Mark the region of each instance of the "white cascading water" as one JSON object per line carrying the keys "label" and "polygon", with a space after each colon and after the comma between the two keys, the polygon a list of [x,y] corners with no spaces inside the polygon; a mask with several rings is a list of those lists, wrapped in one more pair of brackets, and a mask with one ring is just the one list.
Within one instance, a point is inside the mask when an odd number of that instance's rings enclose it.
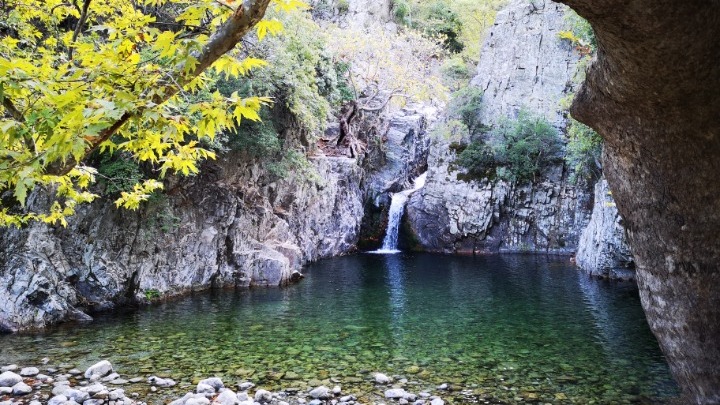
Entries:
{"label": "white cascading water", "polygon": [[411,194],[422,188],[425,184],[427,173],[423,173],[414,180],[413,188],[393,194],[389,211],[388,225],[381,249],[377,250],[371,253],[387,254],[391,254],[400,252],[397,248],[400,223],[403,216],[405,207]]}

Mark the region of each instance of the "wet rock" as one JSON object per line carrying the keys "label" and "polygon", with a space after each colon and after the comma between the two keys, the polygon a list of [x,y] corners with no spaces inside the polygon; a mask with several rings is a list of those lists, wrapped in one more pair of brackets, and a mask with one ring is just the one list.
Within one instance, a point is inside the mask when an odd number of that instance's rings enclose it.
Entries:
{"label": "wet rock", "polygon": [[221,405],[234,405],[239,403],[238,399],[235,393],[231,390],[227,389],[223,389],[221,393],[215,398],[214,403]]}
{"label": "wet rock", "polygon": [[375,382],[379,384],[388,384],[392,382],[392,378],[382,373],[375,373],[373,376]]}
{"label": "wet rock", "polygon": [[114,380],[120,378],[120,376],[118,373],[114,372],[100,379],[101,381],[105,382],[109,382]]}
{"label": "wet rock", "polygon": [[341,394],[342,392],[341,386],[337,385],[333,387],[332,392],[333,394],[337,396]]}
{"label": "wet rock", "polygon": [[62,405],[66,403],[69,399],[69,398],[63,395],[58,395],[53,397],[48,401],[47,405]]}
{"label": "wet rock", "polygon": [[431,400],[430,405],[443,405],[446,403],[440,398],[435,398]]}
{"label": "wet rock", "polygon": [[[176,385],[175,381],[169,378],[161,378],[156,376],[152,376],[147,379],[148,384],[163,388],[172,387]],[[134,378],[133,380],[129,381],[133,382]]]}
{"label": "wet rock", "polygon": [[330,389],[324,386],[320,386],[310,391],[309,395],[313,398],[318,399],[328,399],[333,396],[330,390]]}
{"label": "wet rock", "polygon": [[[93,377],[97,378],[101,378],[113,372],[113,368],[110,362],[105,360],[99,362],[88,368],[84,374],[85,378],[90,379]],[[72,374],[72,369],[70,373]]]}
{"label": "wet rock", "polygon": [[4,371],[0,376],[0,387],[12,387],[18,383],[23,381],[21,376],[11,371]]}
{"label": "wet rock", "polygon": [[2,372],[11,371],[17,371],[19,368],[19,366],[15,364],[11,364],[11,365],[4,366],[0,368],[1,373]]}
{"label": "wet rock", "polygon": [[220,378],[215,377],[211,377],[200,381],[199,384],[205,384],[210,386],[215,390],[213,391],[218,392],[223,388],[225,388],[224,384]]}
{"label": "wet rock", "polygon": [[109,399],[112,400],[119,400],[124,398],[125,396],[125,391],[122,389],[116,389],[112,391],[111,391],[109,395]]}
{"label": "wet rock", "polygon": [[12,387],[12,391],[13,395],[19,396],[26,395],[32,393],[33,389],[28,385],[23,382],[19,382]]}
{"label": "wet rock", "polygon": [[196,392],[199,394],[213,394],[217,391],[212,386],[201,382],[201,383],[198,384],[196,388]]}
{"label": "wet rock", "polygon": [[33,377],[39,374],[39,369],[34,367],[26,367],[21,370],[19,374],[24,377]]}
{"label": "wet rock", "polygon": [[69,388],[64,391],[63,395],[67,397],[68,397],[68,399],[76,402],[81,404],[86,400],[90,399],[88,393],[76,389],[70,388]]}
{"label": "wet rock", "polygon": [[272,399],[272,393],[268,391],[263,389],[260,389],[256,391],[254,398],[256,402],[265,403],[269,403]]}
{"label": "wet rock", "polygon": [[392,399],[397,399],[404,398],[407,394],[405,390],[401,388],[395,388],[387,390],[384,392],[385,398]]}
{"label": "wet rock", "polygon": [[256,385],[251,382],[243,382],[239,384],[238,385],[238,389],[241,391],[246,391],[254,387]]}

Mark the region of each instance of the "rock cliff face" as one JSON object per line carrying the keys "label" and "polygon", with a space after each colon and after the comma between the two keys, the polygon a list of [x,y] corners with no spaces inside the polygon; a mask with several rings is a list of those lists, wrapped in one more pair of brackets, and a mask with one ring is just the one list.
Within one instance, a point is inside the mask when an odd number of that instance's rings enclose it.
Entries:
{"label": "rock cliff face", "polygon": [[619,210],[627,225],[629,240],[637,265],[637,277],[641,300],[651,328],[657,337],[676,379],[690,397],[683,403],[720,404],[720,244],[717,239],[720,226],[720,140],[720,48],[716,45],[720,34],[720,3],[707,1],[633,0],[563,0],[593,25],[600,50],[572,107],[573,116],[596,129],[605,140],[604,169]]}
{"label": "rock cliff face", "polygon": [[595,186],[594,206],[591,218],[580,239],[576,257],[577,265],[593,275],[604,278],[629,280],[635,278],[634,260],[626,240],[624,226],[613,199],[606,180],[602,178]]}
{"label": "rock cliff face", "polygon": [[[311,160],[319,181],[293,175],[273,182],[261,166],[239,155],[230,155],[217,162],[207,163],[199,176],[166,185],[167,195],[150,202],[137,212],[115,209],[110,201],[99,202],[83,208],[70,220],[67,229],[34,224],[23,230],[11,229],[0,233],[0,331],[44,326],[68,319],[90,319],[86,313],[211,287],[277,286],[288,282],[305,263],[322,258],[345,254],[356,248],[368,196],[379,196],[390,188],[399,187],[424,164],[427,151],[425,132],[428,110],[406,109],[393,114],[382,127],[387,141],[371,147],[363,168],[355,159],[343,157],[318,157]],[[33,203],[42,204],[37,193]]]}
{"label": "rock cliff face", "polygon": [[115,210],[110,203],[93,204],[73,218],[65,230],[36,224],[25,230],[4,231],[0,245],[0,294],[0,321],[5,329],[31,326],[40,327],[67,318],[85,319],[84,311],[106,309],[123,303],[141,301],[154,295],[175,295],[186,291],[214,286],[276,286],[287,282],[293,272],[309,261],[345,253],[354,248],[363,213],[361,183],[362,171],[353,160],[345,158],[319,158],[313,162],[322,180],[321,184],[290,178],[271,183],[264,183],[263,171],[254,165],[243,164],[237,156],[229,156],[221,162],[206,165],[203,174],[190,183],[185,182],[170,189],[168,196],[137,213]]}
{"label": "rock cliff face", "polygon": [[[459,252],[535,251],[540,252],[571,253],[575,251],[582,230],[589,219],[592,203],[590,194],[567,183],[565,169],[561,166],[554,167],[536,184],[514,185],[501,181],[463,181],[462,174],[454,164],[456,156],[449,139],[437,138],[432,140],[428,164],[430,169],[426,187],[412,197],[408,207],[408,218],[411,228],[422,247],[432,251]],[[566,7],[547,1],[529,2],[516,0],[500,12],[483,48],[477,75],[472,84],[483,89],[483,109],[479,112],[484,124],[491,125],[507,117],[513,118],[521,108],[544,117],[559,129],[564,129],[565,119],[559,102],[571,89],[579,57],[569,45],[558,38]]]}

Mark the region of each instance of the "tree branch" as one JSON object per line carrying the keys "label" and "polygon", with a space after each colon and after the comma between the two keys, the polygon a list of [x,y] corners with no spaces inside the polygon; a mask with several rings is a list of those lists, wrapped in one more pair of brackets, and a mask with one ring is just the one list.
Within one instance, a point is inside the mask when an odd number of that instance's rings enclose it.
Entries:
{"label": "tree branch", "polygon": [[[264,16],[267,8],[271,0],[245,0],[234,12],[228,20],[220,26],[200,52],[195,55],[197,63],[193,71],[188,74],[184,73],[184,65],[178,66],[174,76],[179,87],[170,87],[164,95],[156,97],[152,101],[156,104],[164,103],[178,93],[179,89],[201,74],[218,59],[233,48]],[[113,125],[100,132],[99,136],[93,139],[89,144],[84,156],[91,154],[104,142],[108,140],[130,119],[143,113],[144,108],[124,113]],[[46,168],[46,173],[56,175],[65,175],[79,162],[65,162],[58,160],[49,164]]]}
{"label": "tree branch", "polygon": [[3,96],[2,100],[2,104],[5,108],[10,114],[12,118],[19,122],[25,122],[25,120],[23,114],[17,109],[9,98]]}
{"label": "tree branch", "polygon": [[68,48],[68,57],[71,61],[73,57],[73,48],[72,43],[74,43],[77,39],[81,30],[85,23],[87,19],[89,6],[90,6],[91,0],[84,0],[83,6],[81,11],[81,15],[73,33],[71,44]]}

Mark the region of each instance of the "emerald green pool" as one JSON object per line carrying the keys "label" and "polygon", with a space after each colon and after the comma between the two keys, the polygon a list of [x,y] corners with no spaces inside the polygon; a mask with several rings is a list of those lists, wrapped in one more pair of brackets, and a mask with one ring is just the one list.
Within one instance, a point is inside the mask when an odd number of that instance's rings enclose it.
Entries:
{"label": "emerald green pool", "polygon": [[[592,280],[562,259],[520,255],[461,257],[418,254],[379,255],[362,254],[318,262],[306,270],[307,279],[289,288],[203,293],[129,313],[101,316],[91,324],[60,327],[41,334],[0,336],[0,364],[36,365],[46,356],[51,364],[70,363],[82,368],[100,359],[109,359],[125,378],[155,374],[181,380],[176,392],[186,392],[193,379],[217,375],[227,383],[249,380],[266,389],[296,388],[304,389],[312,385],[341,383],[344,392],[354,393],[369,403],[379,399],[383,389],[372,384],[372,371],[408,378],[407,391],[430,390],[452,403],[512,403],[531,402],[588,404],[633,403],[657,404],[678,394],[656,341],[646,325],[635,286]],[[174,393],[166,391],[150,396],[160,402]],[[449,383],[451,392],[438,392],[436,385]]]}

